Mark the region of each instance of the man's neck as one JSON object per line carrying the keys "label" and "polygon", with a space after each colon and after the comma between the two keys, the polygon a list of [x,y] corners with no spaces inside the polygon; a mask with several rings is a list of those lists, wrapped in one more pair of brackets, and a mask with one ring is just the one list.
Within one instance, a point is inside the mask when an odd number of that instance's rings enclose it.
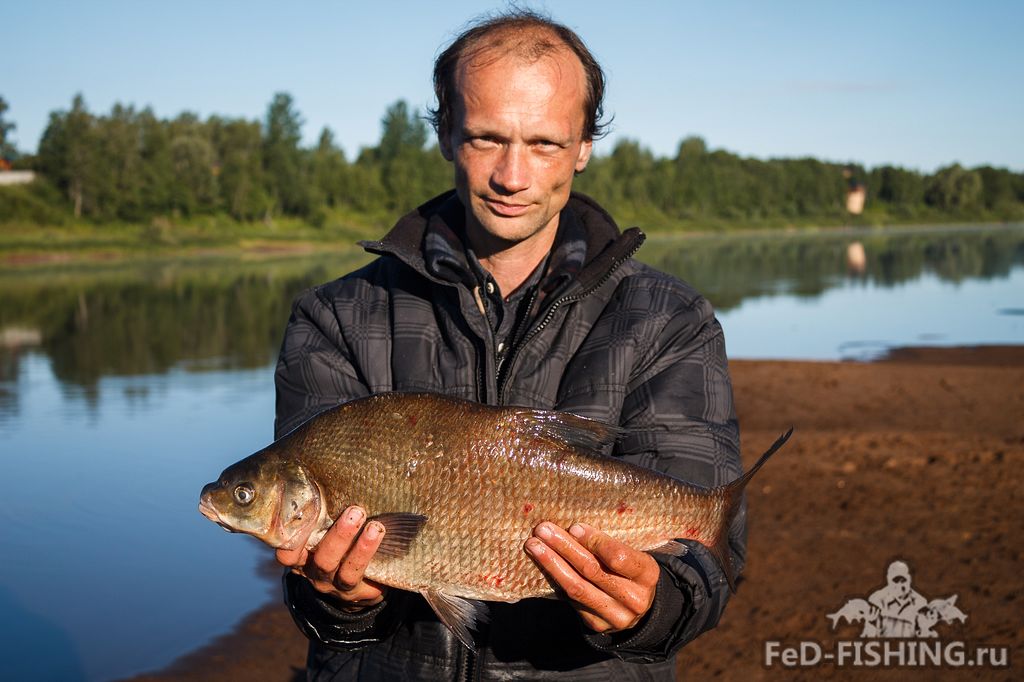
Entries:
{"label": "man's neck", "polygon": [[547,256],[553,247],[558,227],[558,216],[542,230],[529,238],[520,242],[511,243],[495,239],[481,230],[467,229],[467,238],[480,263],[494,278],[503,296],[508,297],[513,293],[527,280],[537,267]]}

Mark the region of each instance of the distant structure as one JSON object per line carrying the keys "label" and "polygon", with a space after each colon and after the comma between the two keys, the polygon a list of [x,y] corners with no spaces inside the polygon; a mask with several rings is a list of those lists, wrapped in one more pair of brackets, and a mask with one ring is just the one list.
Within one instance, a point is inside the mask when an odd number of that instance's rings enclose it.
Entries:
{"label": "distant structure", "polygon": [[853,168],[848,166],[843,171],[843,176],[847,179],[846,209],[849,214],[854,216],[861,215],[864,208],[866,197],[866,186],[854,175]]}
{"label": "distant structure", "polygon": [[28,184],[34,181],[36,174],[32,171],[16,171],[4,169],[0,169],[0,186],[9,185],[15,185]]}
{"label": "distant structure", "polygon": [[846,211],[852,215],[859,215],[863,212],[866,196],[866,189],[862,184],[847,191],[846,204]]}

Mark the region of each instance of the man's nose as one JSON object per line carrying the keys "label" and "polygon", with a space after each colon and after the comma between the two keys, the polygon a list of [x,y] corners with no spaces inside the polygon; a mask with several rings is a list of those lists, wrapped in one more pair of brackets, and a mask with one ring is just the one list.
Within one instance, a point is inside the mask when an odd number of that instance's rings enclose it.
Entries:
{"label": "man's nose", "polygon": [[506,146],[492,174],[492,183],[508,194],[519,192],[530,187],[530,177],[526,150],[519,145],[511,144]]}

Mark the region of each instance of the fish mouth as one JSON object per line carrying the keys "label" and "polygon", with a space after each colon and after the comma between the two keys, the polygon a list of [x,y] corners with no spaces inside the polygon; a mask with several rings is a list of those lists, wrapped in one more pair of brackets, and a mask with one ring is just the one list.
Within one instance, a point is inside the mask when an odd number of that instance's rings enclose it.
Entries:
{"label": "fish mouth", "polygon": [[234,530],[222,521],[220,516],[210,499],[211,488],[217,484],[208,484],[201,493],[200,501],[198,507],[200,513],[208,519],[214,522],[228,532],[234,532]]}

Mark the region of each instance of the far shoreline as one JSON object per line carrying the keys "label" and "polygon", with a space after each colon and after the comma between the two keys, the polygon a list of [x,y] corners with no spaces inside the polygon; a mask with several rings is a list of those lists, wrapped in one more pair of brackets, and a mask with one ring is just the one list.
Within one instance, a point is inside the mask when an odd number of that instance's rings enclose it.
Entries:
{"label": "far shoreline", "polygon": [[[68,237],[65,233],[80,232],[77,227],[38,227],[42,235],[34,241],[22,242],[0,235],[0,266],[16,270],[65,265],[121,265],[127,262],[167,259],[171,260],[302,257],[333,252],[342,253],[359,250],[358,240],[379,238],[388,228],[347,227],[317,232],[309,226],[302,226],[295,236],[285,236],[289,228],[266,229],[256,236],[234,237],[229,229],[222,236],[186,237],[179,240],[154,240],[144,235],[145,228],[138,226],[99,233],[100,228],[87,227],[87,232]],[[1024,222],[1010,221],[958,222],[894,223],[879,225],[798,225],[756,228],[738,226],[719,229],[652,229],[646,233],[649,241],[727,238],[773,238],[811,236],[871,236],[881,234],[905,234],[919,231],[942,232],[995,229],[1024,229]],[[69,246],[56,239],[49,245],[40,246],[37,240],[60,234],[76,245]]]}

